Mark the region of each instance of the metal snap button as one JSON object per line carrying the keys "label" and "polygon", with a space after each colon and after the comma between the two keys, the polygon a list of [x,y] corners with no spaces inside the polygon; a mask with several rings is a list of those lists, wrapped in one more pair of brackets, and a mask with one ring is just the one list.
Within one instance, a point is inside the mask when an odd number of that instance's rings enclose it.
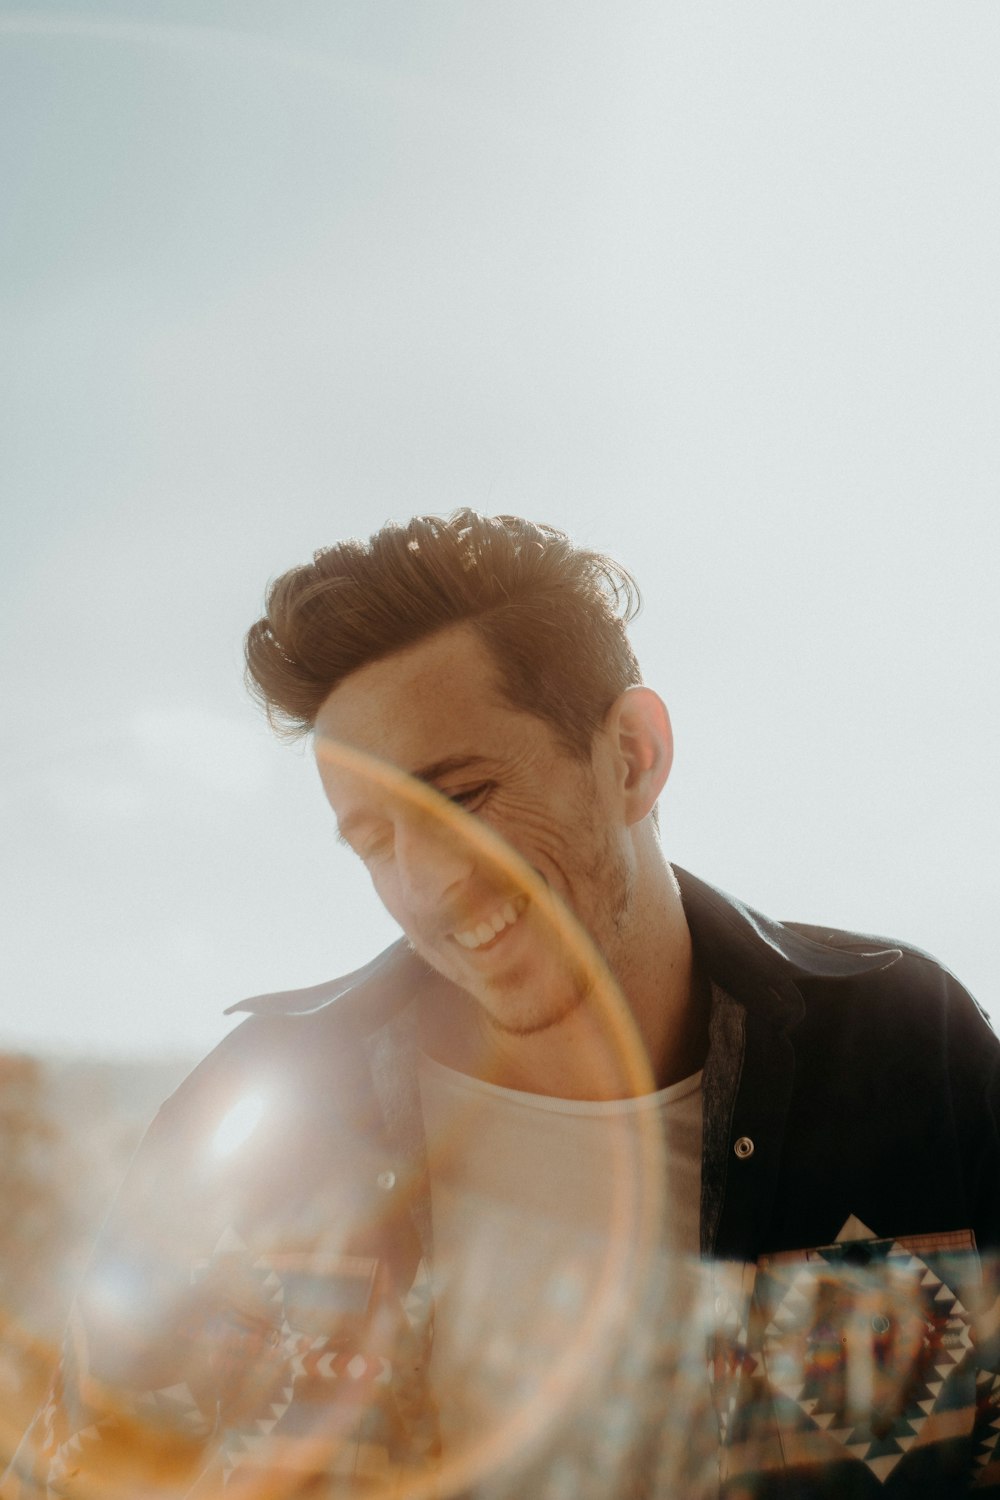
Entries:
{"label": "metal snap button", "polygon": [[754,1142],[747,1136],[740,1136],[734,1144],[734,1152],[738,1159],[745,1159],[750,1157],[753,1153],[755,1149]]}
{"label": "metal snap button", "polygon": [[396,1176],[393,1171],[388,1169],[380,1172],[376,1179],[378,1187],[382,1190],[388,1192],[394,1188],[396,1181]]}
{"label": "metal snap button", "polygon": [[885,1335],[889,1330],[891,1325],[889,1318],[881,1314],[877,1314],[871,1318],[871,1325],[874,1332],[878,1335]]}

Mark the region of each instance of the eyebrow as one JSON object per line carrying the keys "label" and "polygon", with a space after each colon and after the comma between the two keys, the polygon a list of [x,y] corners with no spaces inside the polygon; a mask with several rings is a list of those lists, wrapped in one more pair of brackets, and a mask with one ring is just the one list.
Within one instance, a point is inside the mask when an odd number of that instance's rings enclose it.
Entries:
{"label": "eyebrow", "polygon": [[[431,784],[442,777],[457,771],[470,769],[476,766],[486,764],[486,758],[478,754],[464,755],[459,754],[443,758],[416,769],[409,773],[413,779],[426,784]],[[350,848],[349,837],[351,831],[371,820],[371,815],[365,812],[349,814],[339,821],[336,836],[338,842]]]}

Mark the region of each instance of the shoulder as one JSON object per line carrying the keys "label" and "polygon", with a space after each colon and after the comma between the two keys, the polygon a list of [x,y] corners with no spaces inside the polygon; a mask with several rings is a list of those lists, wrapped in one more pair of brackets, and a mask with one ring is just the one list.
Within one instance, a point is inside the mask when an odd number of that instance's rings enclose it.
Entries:
{"label": "shoulder", "polygon": [[187,1076],[159,1110],[140,1149],[148,1161],[204,1151],[218,1136],[224,1144],[259,1117],[260,1129],[284,1153],[319,1134],[371,1119],[371,1087],[365,1052],[366,1041],[390,1023],[414,999],[427,970],[404,943],[396,943],[360,969],[313,987],[258,996],[229,1007],[229,1013],[246,1015]]}
{"label": "shoulder", "polygon": [[911,1007],[942,1007],[953,1012],[956,1017],[966,1015],[977,1030],[993,1035],[993,1028],[986,1012],[950,969],[924,949],[896,938],[792,921],[781,924],[788,930],[796,933],[815,943],[846,953],[862,953],[877,948],[894,951],[896,956],[893,962],[878,970],[852,979],[852,984],[873,995],[881,994],[888,1000],[894,997],[906,997]]}
{"label": "shoulder", "polygon": [[841,1078],[849,1067],[871,1083],[874,1079],[896,1101],[921,1088],[939,1099],[942,1090],[955,1100],[959,1114],[990,1099],[992,1111],[1000,1107],[1000,1040],[986,1011],[956,976],[930,953],[908,942],[828,927],[789,922],[789,928],[826,947],[853,953],[890,942],[898,957],[884,968],[834,983],[799,983],[806,1007],[798,1036],[823,1060],[822,1067],[839,1068]]}
{"label": "shoulder", "polygon": [[225,1014],[241,1013],[267,1017],[303,1017],[328,1011],[336,1002],[338,1024],[348,1016],[357,1024],[370,1030],[383,1023],[405,1002],[413,988],[421,983],[427,973],[426,967],[404,939],[399,939],[360,968],[314,986],[257,995],[240,1001],[228,1007]]}

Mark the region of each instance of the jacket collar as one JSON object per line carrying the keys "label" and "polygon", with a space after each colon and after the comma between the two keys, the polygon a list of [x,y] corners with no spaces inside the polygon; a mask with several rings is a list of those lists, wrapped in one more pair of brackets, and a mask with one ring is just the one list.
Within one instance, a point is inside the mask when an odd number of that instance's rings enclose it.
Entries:
{"label": "jacket collar", "polygon": [[[804,979],[831,980],[849,979],[888,967],[902,955],[898,949],[879,946],[876,940],[841,936],[839,942],[824,941],[793,926],[772,919],[675,866],[686,915],[696,948],[713,980],[737,993],[755,978],[765,989]],[[291,1016],[309,1015],[336,1003],[345,1025],[365,1036],[390,1023],[407,1004],[429,972],[405,939],[398,940],[368,964],[348,974],[308,988],[250,997],[227,1008],[226,1013]]]}
{"label": "jacket collar", "polygon": [[675,870],[692,939],[712,978],[739,993],[755,976],[766,987],[804,980],[846,980],[887,968],[901,957],[900,949],[880,945],[878,940],[844,933],[829,933],[826,939],[808,934],[800,925],[778,922],[676,866]]}

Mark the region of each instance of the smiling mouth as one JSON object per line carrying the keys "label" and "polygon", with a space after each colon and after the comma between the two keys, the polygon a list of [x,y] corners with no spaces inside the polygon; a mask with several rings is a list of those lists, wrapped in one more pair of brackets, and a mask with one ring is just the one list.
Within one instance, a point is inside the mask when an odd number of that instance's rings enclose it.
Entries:
{"label": "smiling mouth", "polygon": [[475,950],[491,944],[504,932],[516,923],[528,904],[527,896],[517,895],[507,900],[489,916],[480,921],[473,927],[463,930],[456,930],[452,935],[457,943],[466,950]]}

